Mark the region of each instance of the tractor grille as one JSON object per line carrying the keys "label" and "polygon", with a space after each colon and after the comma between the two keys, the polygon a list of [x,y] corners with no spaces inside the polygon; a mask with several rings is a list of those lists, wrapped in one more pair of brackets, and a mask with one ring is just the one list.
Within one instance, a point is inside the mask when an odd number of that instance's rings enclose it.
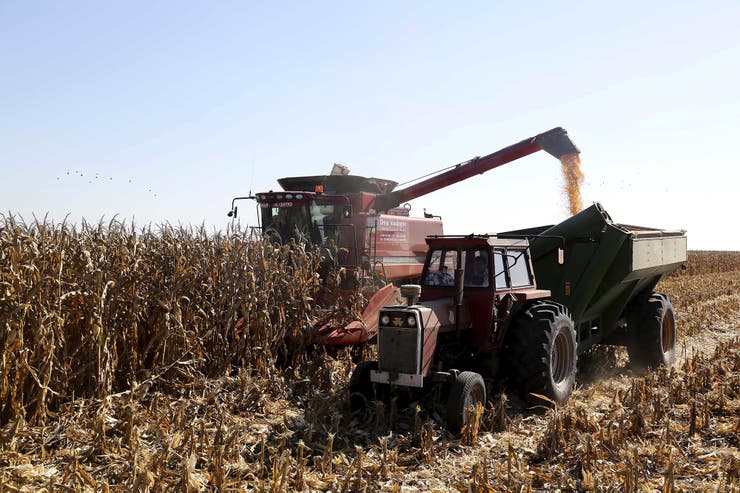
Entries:
{"label": "tractor grille", "polygon": [[379,370],[402,373],[413,374],[418,374],[420,370],[419,365],[421,353],[419,333],[418,328],[406,328],[380,327],[378,340],[379,362]]}

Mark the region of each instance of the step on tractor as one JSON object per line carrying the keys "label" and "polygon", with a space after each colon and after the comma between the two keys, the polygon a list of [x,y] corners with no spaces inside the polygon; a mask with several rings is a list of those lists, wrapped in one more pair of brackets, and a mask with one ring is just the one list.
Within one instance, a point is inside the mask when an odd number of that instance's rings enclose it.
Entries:
{"label": "step on tractor", "polygon": [[229,216],[236,219],[238,212],[236,202],[245,199],[255,200],[258,208],[259,229],[265,235],[277,241],[285,242],[298,237],[336,252],[333,265],[343,274],[342,287],[346,292],[362,292],[369,301],[360,318],[345,326],[329,323],[316,328],[316,343],[331,346],[362,345],[373,339],[377,332],[378,311],[381,307],[400,300],[398,285],[419,280],[426,252],[425,237],[443,234],[442,218],[425,212],[424,217],[410,217],[409,201],[480,174],[538,151],[543,150],[557,158],[579,152],[563,128],[558,127],[482,157],[476,157],[432,176],[426,177],[403,189],[396,190],[397,181],[351,175],[346,167],[335,165],[331,175],[292,177],[278,179],[283,191],[270,191],[233,199]]}
{"label": "step on tractor", "polygon": [[426,239],[428,250],[419,285],[406,285],[401,288],[408,304],[382,307],[379,314],[378,359],[357,364],[350,380],[350,400],[355,411],[374,399],[387,400],[391,387],[425,395],[435,388],[446,398],[446,422],[452,431],[457,432],[471,419],[471,406],[485,403],[492,383],[502,382],[531,406],[563,404],[574,390],[578,355],[597,344],[626,345],[632,366],[643,368],[671,365],[675,357],[676,323],[669,297],[653,291],[659,280],[687,262],[686,231],[669,231],[614,223],[604,209],[597,203],[559,224],[493,235],[431,236]]}

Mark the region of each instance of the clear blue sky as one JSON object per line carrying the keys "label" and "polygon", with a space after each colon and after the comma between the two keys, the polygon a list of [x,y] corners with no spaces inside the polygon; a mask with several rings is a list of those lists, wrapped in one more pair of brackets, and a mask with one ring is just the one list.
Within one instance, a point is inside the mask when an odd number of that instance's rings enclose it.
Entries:
{"label": "clear blue sky", "polygon": [[[135,218],[138,224],[166,221],[223,229],[232,196],[278,188],[278,177],[327,173],[335,161],[349,166],[355,174],[405,181],[445,166],[490,152],[556,126],[564,126],[582,151],[585,204],[600,200],[617,222],[688,230],[690,249],[740,249],[737,197],[740,192],[740,5],[739,1],[591,2],[261,2],[45,2],[0,0],[0,211],[19,213],[26,219],[47,213],[55,219]],[[548,155],[537,154],[412,202],[418,215],[424,207],[444,217],[447,233],[490,232],[557,222],[567,217],[560,189],[560,164]],[[242,222],[255,223],[252,206],[242,205]]]}

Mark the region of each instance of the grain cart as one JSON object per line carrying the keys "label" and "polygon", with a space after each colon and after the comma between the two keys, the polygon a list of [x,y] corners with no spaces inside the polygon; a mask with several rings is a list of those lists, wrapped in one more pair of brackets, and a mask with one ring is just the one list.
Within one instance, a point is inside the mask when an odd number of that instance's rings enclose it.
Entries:
{"label": "grain cart", "polygon": [[388,395],[389,386],[404,387],[424,392],[439,384],[447,396],[447,422],[452,430],[458,431],[468,419],[469,406],[486,400],[486,382],[505,376],[511,389],[531,405],[566,402],[574,387],[577,356],[596,344],[627,345],[634,366],[651,367],[673,363],[676,331],[673,309],[667,296],[652,291],[661,278],[679,267],[687,260],[685,231],[669,231],[616,224],[598,203],[559,224],[496,235],[434,236],[427,238],[428,250],[420,284],[402,286],[408,305],[383,307],[379,314],[378,360],[358,364],[350,379],[352,407],[359,408],[369,399]]}
{"label": "grain cart", "polygon": [[236,202],[243,199],[255,199],[259,210],[260,227],[264,234],[281,241],[286,241],[298,234],[318,245],[332,243],[338,247],[337,264],[344,276],[343,288],[349,292],[360,290],[370,299],[361,317],[346,326],[336,326],[331,323],[316,328],[316,342],[330,346],[362,345],[374,337],[377,331],[378,311],[381,307],[396,301],[399,293],[396,284],[419,280],[426,251],[425,237],[443,233],[441,217],[425,213],[423,217],[411,217],[409,201],[475,176],[542,150],[557,158],[579,152],[563,128],[557,127],[484,156],[480,156],[450,167],[442,172],[425,177],[404,188],[396,190],[397,181],[351,175],[345,167],[337,166],[334,174],[283,178],[277,181],[285,191],[270,191],[233,199],[229,216],[235,218],[238,213]]}

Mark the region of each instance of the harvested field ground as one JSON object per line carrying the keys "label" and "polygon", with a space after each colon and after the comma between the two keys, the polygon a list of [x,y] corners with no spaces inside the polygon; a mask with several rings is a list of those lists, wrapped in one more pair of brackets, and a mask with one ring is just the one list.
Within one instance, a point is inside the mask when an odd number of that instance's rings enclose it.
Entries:
{"label": "harvested field ground", "polygon": [[[173,230],[135,232],[120,225],[93,226],[80,230],[48,225],[27,226],[6,220],[0,235],[0,352],[0,491],[558,491],[740,491],[740,252],[691,252],[689,268],[664,280],[657,288],[671,297],[677,314],[680,354],[676,367],[641,376],[632,373],[623,349],[597,349],[580,361],[579,386],[566,407],[537,414],[522,408],[516,399],[499,392],[480,416],[479,426],[458,439],[446,432],[434,407],[396,401],[389,407],[353,417],[348,411],[347,381],[354,366],[346,354],[331,360],[318,352],[289,359],[282,342],[286,333],[296,340],[314,319],[349,315],[352,305],[321,311],[311,303],[318,292],[311,274],[318,260],[233,235],[212,239],[200,232]],[[238,325],[239,314],[247,314],[248,325]],[[276,358],[286,370],[276,370]]]}

